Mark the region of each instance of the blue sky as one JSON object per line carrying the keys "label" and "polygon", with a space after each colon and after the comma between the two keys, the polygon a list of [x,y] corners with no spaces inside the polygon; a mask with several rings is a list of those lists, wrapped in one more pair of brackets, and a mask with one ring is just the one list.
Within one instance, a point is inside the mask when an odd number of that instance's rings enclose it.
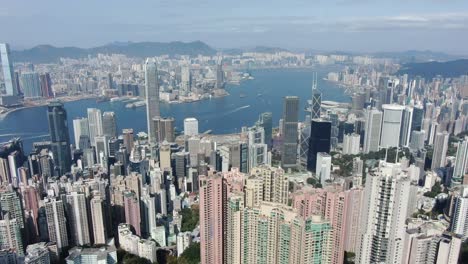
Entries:
{"label": "blue sky", "polygon": [[468,0],[392,0],[253,0],[165,0],[161,1],[141,0],[81,0],[77,1],[55,0],[2,0],[0,6],[0,42],[9,42],[13,47],[22,48],[43,44],[51,44],[57,46],[67,46],[90,47],[104,44],[114,41],[186,41],[201,40],[216,48],[248,47],[261,45],[282,47],[292,49],[302,49],[354,51],[399,51],[412,49],[442,51],[453,54],[468,54]]}

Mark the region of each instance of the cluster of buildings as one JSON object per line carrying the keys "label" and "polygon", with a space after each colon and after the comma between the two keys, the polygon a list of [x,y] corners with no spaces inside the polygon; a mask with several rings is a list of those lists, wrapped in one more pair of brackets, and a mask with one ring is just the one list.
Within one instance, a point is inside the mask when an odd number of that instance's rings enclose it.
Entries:
{"label": "cluster of buildings", "polygon": [[[428,82],[419,77],[395,76],[377,71],[353,92],[350,106],[323,101],[316,79],[313,83],[306,120],[300,120],[300,97],[286,95],[278,128],[274,130],[272,112],[262,113],[256,123],[233,135],[211,135],[198,132],[198,119],[187,117],[184,121],[183,134],[175,134],[173,117],[161,117],[160,104],[168,88],[176,86],[180,97],[193,91],[193,63],[181,67],[181,81],[170,82],[175,73],[160,68],[173,69],[181,65],[168,58],[147,59],[143,67],[120,55],[101,55],[96,58],[77,60],[64,59],[61,63],[75,67],[84,62],[94,66],[118,67],[119,74],[107,74],[94,85],[104,85],[110,94],[133,95],[136,90],[145,102],[147,131],[135,131],[131,128],[118,129],[115,113],[89,108],[85,117],[73,119],[73,135],[69,134],[67,111],[62,103],[54,100],[48,103],[47,112],[50,140],[34,143],[32,153],[25,153],[20,138],[0,145],[0,263],[117,263],[117,247],[154,263],[166,255],[180,256],[194,243],[200,243],[200,263],[344,263],[346,252],[353,252],[355,263],[457,263],[461,246],[468,237],[468,149],[467,126],[468,104],[464,98],[463,76],[455,83],[436,78]],[[291,63],[307,59],[289,54],[263,55],[253,53],[245,55],[264,61],[285,59]],[[216,70],[211,81],[213,89],[222,89],[226,75],[221,63],[215,62]],[[199,224],[187,230],[182,212],[187,209],[198,212]],[[349,57],[316,57],[327,64],[329,59],[345,62]],[[196,60],[209,64],[213,58],[199,56]],[[119,80],[131,80],[140,80],[120,87]],[[93,77],[89,70],[75,71],[83,76]],[[4,73],[12,70],[8,61]],[[342,162],[347,159],[353,160],[349,165]],[[364,64],[375,64],[362,58]],[[392,150],[396,157],[388,157]]]}

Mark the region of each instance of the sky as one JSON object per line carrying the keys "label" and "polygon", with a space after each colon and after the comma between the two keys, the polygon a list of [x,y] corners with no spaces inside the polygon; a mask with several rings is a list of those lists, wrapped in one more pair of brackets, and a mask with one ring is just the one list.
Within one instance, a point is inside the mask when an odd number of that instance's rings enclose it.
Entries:
{"label": "sky", "polygon": [[54,0],[0,0],[0,42],[9,42],[13,49],[29,48],[41,44],[50,44],[56,46],[94,47],[116,41],[124,42],[155,41],[163,42],[174,41],[191,41],[200,40],[215,48],[236,48],[260,46],[269,46],[300,50],[371,52],[386,51],[429,50],[464,55],[468,55],[468,1],[464,0],[252,0],[85,0],[74,1]]}

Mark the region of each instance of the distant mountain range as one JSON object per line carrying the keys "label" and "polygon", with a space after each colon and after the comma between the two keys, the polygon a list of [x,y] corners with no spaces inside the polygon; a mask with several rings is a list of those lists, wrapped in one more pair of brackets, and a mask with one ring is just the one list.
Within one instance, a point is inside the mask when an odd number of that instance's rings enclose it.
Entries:
{"label": "distant mountain range", "polygon": [[81,58],[90,55],[95,55],[99,53],[108,54],[123,54],[134,57],[141,57],[141,58],[161,55],[165,54],[172,55],[214,55],[217,51],[201,41],[196,41],[192,42],[170,42],[166,43],[158,42],[141,42],[135,43],[131,42],[125,43],[113,43],[106,45],[87,49],[72,47],[56,47],[49,45],[42,45],[27,49],[18,51],[12,50],[11,54],[13,61],[20,62],[45,63],[58,61],[57,60],[62,57],[73,58]]}
{"label": "distant mountain range", "polygon": [[427,79],[431,79],[439,75],[449,78],[452,77],[457,77],[468,74],[468,59],[459,59],[461,60],[456,60],[444,62],[436,62],[436,61],[420,63],[409,63],[404,65],[396,74],[407,74],[413,76],[421,76]]}

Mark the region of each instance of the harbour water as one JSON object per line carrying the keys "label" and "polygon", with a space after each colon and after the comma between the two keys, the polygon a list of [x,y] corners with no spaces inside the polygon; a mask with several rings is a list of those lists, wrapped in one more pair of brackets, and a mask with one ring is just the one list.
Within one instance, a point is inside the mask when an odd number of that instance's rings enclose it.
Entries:
{"label": "harbour water", "polygon": [[[305,116],[304,106],[311,95],[312,72],[318,72],[318,86],[322,93],[322,100],[342,102],[348,102],[350,97],[344,94],[344,90],[333,83],[323,80],[330,69],[324,68],[317,69],[284,69],[254,70],[250,72],[256,79],[244,81],[239,85],[228,85],[227,89],[230,95],[225,97],[183,104],[161,104],[161,112],[163,116],[175,117],[177,131],[183,131],[183,119],[187,117],[194,117],[198,119],[200,133],[210,129],[215,134],[222,134],[239,132],[242,126],[251,126],[258,118],[259,114],[269,111],[273,113],[273,124],[277,127],[282,111],[283,97],[289,95],[300,96],[300,115],[301,121]],[[46,107],[27,108],[12,112],[0,121],[0,142],[4,142],[14,137],[22,137],[26,152],[30,151],[33,142],[44,140],[49,140]],[[86,108],[98,108],[102,111],[112,111],[116,112],[118,130],[125,128],[133,128],[135,132],[146,131],[146,116],[145,107],[139,107],[131,109],[125,107],[126,103],[121,101],[97,103],[95,98],[64,103],[67,110],[71,144],[73,142],[73,133],[72,120],[77,117],[86,116]]]}

